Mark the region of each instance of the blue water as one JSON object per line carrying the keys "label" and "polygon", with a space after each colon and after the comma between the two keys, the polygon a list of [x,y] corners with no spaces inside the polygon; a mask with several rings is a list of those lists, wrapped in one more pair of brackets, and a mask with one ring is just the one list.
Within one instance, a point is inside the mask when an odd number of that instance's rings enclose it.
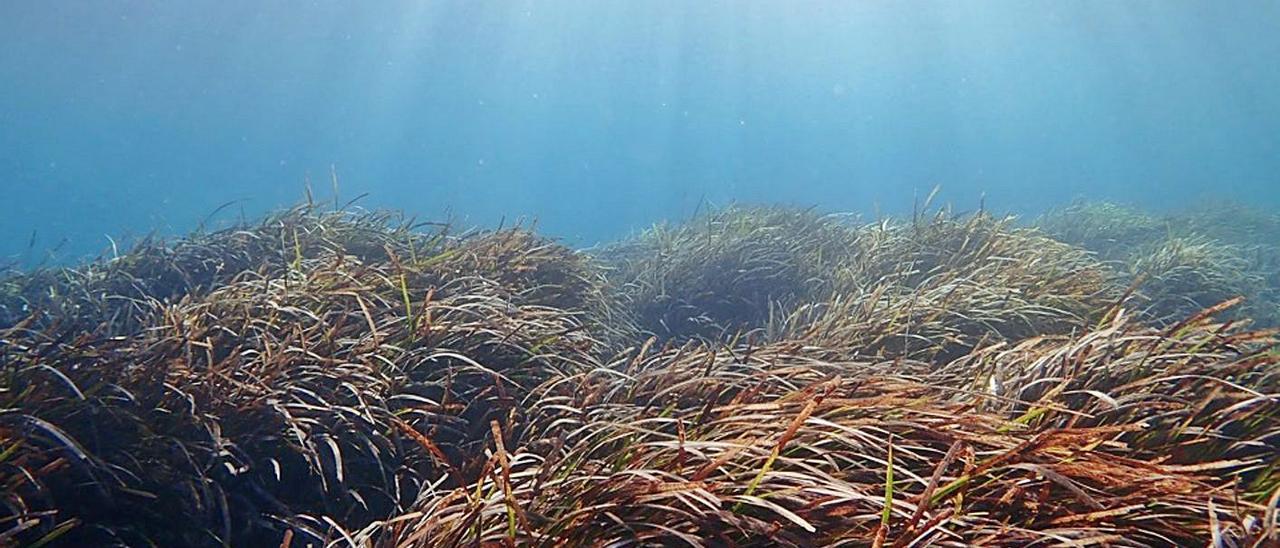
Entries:
{"label": "blue water", "polygon": [[33,261],[61,242],[60,259],[96,253],[114,238],[187,231],[223,203],[237,199],[214,223],[301,201],[307,179],[318,197],[329,197],[335,170],[340,201],[368,192],[361,205],[399,207],[425,218],[451,215],[461,223],[489,225],[523,216],[537,219],[542,230],[581,245],[611,239],[660,219],[687,216],[702,203],[774,201],[869,213],[910,210],[913,197],[941,184],[946,201],[973,208],[984,194],[988,207],[1029,214],[1081,197],[1127,201],[1155,208],[1179,207],[1207,197],[1227,197],[1272,208],[1280,201],[1280,2],[675,2],[268,2],[187,0],[179,2],[44,2],[8,0],[0,5],[0,256]]}

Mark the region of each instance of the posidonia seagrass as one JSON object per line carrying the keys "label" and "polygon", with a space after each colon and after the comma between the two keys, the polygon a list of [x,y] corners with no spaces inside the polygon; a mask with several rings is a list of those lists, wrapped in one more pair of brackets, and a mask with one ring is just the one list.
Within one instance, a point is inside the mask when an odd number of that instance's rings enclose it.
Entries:
{"label": "posidonia seagrass", "polygon": [[[1220,249],[1244,258],[1263,228],[1177,234],[1157,252],[1141,241],[1112,254],[1099,243],[1160,233],[1138,213],[1108,217],[1123,226],[1041,220],[1044,231],[984,213],[958,215],[942,210],[874,222],[778,207],[731,207],[586,253],[520,229],[460,233],[386,212],[328,211],[302,206],[240,226],[170,242],[150,238],[116,257],[84,266],[11,274],[0,284],[0,544],[123,545],[447,546],[460,545],[1187,545],[1262,546],[1276,543],[1280,473],[1280,362],[1275,333],[1248,323],[1273,282],[1258,270],[1263,258],[1205,266],[1185,260],[1203,236],[1234,243]],[[1089,215],[1084,206],[1054,215]],[[1205,213],[1195,223],[1225,222]]]}

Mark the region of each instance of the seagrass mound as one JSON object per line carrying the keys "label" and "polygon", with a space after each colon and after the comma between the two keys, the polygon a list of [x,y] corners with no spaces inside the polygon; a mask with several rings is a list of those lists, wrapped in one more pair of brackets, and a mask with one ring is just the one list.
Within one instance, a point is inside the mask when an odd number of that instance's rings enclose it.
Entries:
{"label": "seagrass mound", "polygon": [[736,206],[708,211],[680,225],[659,224],[628,240],[604,248],[599,255],[611,269],[611,280],[635,317],[635,322],[641,329],[666,341],[701,339],[716,340],[765,325],[777,315],[799,303],[825,300],[830,290],[830,273],[857,249],[856,232],[836,219],[807,210],[759,206]]}
{"label": "seagrass mound", "polygon": [[858,251],[833,272],[829,298],[798,306],[776,327],[782,339],[801,340],[835,353],[830,358],[853,354],[906,357],[945,363],[983,344],[1021,340],[1030,336],[1068,333],[1092,324],[1125,297],[1114,272],[1078,248],[1052,240],[1039,231],[1016,226],[1013,219],[980,214],[958,216],[944,212],[908,221],[888,221],[858,228]]}
{"label": "seagrass mound", "polygon": [[394,211],[331,211],[304,205],[267,215],[260,220],[209,233],[199,231],[171,242],[148,236],[123,253],[117,249],[108,257],[77,267],[44,268],[6,277],[0,284],[0,327],[11,327],[27,318],[35,322],[26,326],[73,331],[93,331],[105,335],[133,332],[155,320],[148,315],[160,305],[176,302],[188,295],[200,296],[234,280],[246,277],[280,277],[302,259],[323,254],[336,254],[367,262],[383,262],[391,255],[409,256],[414,250],[428,256],[440,252],[452,241],[439,225],[417,225]]}
{"label": "seagrass mound", "polygon": [[1119,275],[1081,249],[1054,240],[1037,230],[1017,226],[1012,219],[983,214],[956,215],[944,210],[906,220],[889,220],[863,225],[805,210],[734,207],[709,212],[679,227],[659,226],[627,242],[602,250],[603,258],[616,269],[609,274],[643,329],[667,343],[690,340],[727,341],[746,336],[758,340],[803,339],[828,349],[947,359],[963,354],[983,340],[1015,340],[1035,334],[1068,332],[1097,318],[1125,296]]}
{"label": "seagrass mound", "polygon": [[[664,226],[588,255],[522,228],[455,234],[445,225],[415,223],[390,212],[329,211],[300,207],[233,228],[167,242],[152,240],[92,265],[17,274],[0,282],[0,545],[127,546],[786,545],[966,545],[1267,546],[1280,542],[1280,351],[1275,334],[1247,321],[1257,309],[1230,291],[1209,294],[1171,274],[1142,278],[1190,305],[1158,313],[1154,290],[1121,263],[1006,218],[941,211],[871,224],[780,207],[717,209],[680,226]],[[1222,276],[1206,265],[1183,268],[1195,276]]]}
{"label": "seagrass mound", "polygon": [[1236,296],[1246,297],[1244,304],[1228,312],[1233,318],[1268,327],[1280,326],[1280,214],[1232,203],[1212,203],[1185,210],[1158,214],[1145,212],[1133,207],[1104,202],[1081,202],[1050,212],[1037,220],[1036,225],[1056,239],[1085,248],[1114,267],[1134,289],[1149,321],[1166,325],[1175,323],[1188,314]]}
{"label": "seagrass mound", "polygon": [[1057,240],[1090,250],[1104,260],[1114,261],[1123,259],[1144,243],[1157,240],[1168,234],[1168,227],[1165,221],[1157,216],[1128,205],[1109,202],[1078,201],[1070,205],[1049,211],[1035,220],[1035,225]]}
{"label": "seagrass mound", "polygon": [[801,343],[786,343],[733,352],[693,345],[631,356],[610,367],[554,380],[537,389],[523,439],[495,427],[486,473],[476,484],[426,493],[412,511],[357,533],[358,542],[376,546],[535,545],[945,545],[1082,545],[1157,546],[1198,545],[1213,537],[1224,545],[1263,546],[1275,541],[1280,433],[1276,341],[1268,334],[1235,331],[1205,314],[1169,331],[1154,330],[1118,316],[1092,332],[982,349],[939,370],[926,361],[862,359],[834,362],[810,358]]}
{"label": "seagrass mound", "polygon": [[[125,309],[95,292],[140,275],[128,268],[161,254],[151,242],[118,261],[84,268],[93,276],[63,276],[57,291],[88,304],[41,308],[47,301],[24,297],[31,316],[1,330],[4,375],[0,391],[0,481],[7,485],[0,537],[23,543],[50,539],[66,545],[277,545],[287,530],[307,543],[323,543],[337,530],[362,526],[412,503],[424,484],[446,473],[460,482],[471,476],[490,420],[518,417],[523,392],[548,378],[590,368],[605,348],[594,337],[592,316],[602,280],[575,251],[514,230],[451,239],[441,230],[419,234],[399,224],[383,224],[384,214],[323,214],[298,209],[261,223],[207,237],[231,248],[286,236],[280,249],[270,245],[218,259],[216,248],[187,253],[221,264],[253,264],[237,272],[218,271],[157,298],[129,298]],[[90,327],[92,310],[109,316],[111,325]],[[190,271],[175,260],[165,264],[173,271]],[[172,249],[198,245],[188,238]]]}

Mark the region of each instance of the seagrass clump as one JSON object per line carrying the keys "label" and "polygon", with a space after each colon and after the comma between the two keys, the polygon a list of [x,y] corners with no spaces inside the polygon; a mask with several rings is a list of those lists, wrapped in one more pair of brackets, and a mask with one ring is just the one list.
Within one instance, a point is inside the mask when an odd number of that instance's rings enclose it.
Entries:
{"label": "seagrass clump", "polygon": [[1093,330],[1069,336],[1037,337],[1011,345],[992,345],[926,374],[930,382],[959,386],[992,396],[985,408],[1014,418],[1019,423],[1043,428],[1096,427],[1130,424],[1137,427],[1114,439],[1129,457],[1208,470],[1220,470],[1235,482],[1238,496],[1258,501],[1273,493],[1280,478],[1280,365],[1275,330],[1242,330],[1237,322],[1222,320],[1223,312],[1240,303],[1238,298],[1200,312],[1166,328],[1154,328],[1135,321],[1120,311]]}
{"label": "seagrass clump", "polygon": [[1191,209],[1174,213],[1169,222],[1181,232],[1194,233],[1244,246],[1258,245],[1273,246],[1280,245],[1276,240],[1280,233],[1280,214],[1272,209],[1263,209],[1238,203],[1220,201],[1207,203]]}
{"label": "seagrass clump", "polygon": [[1081,202],[1041,217],[1036,224],[1061,241],[1083,247],[1114,266],[1134,289],[1137,297],[1146,301],[1145,311],[1151,321],[1167,324],[1178,321],[1187,314],[1232,297],[1245,296],[1245,303],[1231,312],[1239,319],[1248,319],[1260,326],[1280,326],[1280,214],[1231,203],[1212,203],[1181,211],[1150,215],[1133,208],[1102,202]]}
{"label": "seagrass clump", "polygon": [[698,338],[717,340],[766,325],[772,317],[797,304],[826,298],[830,287],[829,273],[856,247],[856,234],[839,221],[810,211],[780,207],[755,207],[735,206],[704,213],[680,225],[657,225],[632,239],[604,249],[601,256],[613,266],[612,279],[631,310],[639,327],[665,340],[680,341]]}
{"label": "seagrass clump", "polygon": [[[575,254],[548,241],[499,232],[446,241],[443,231],[421,236],[386,227],[363,239],[354,235],[295,248],[291,263],[280,265],[276,254],[211,288],[166,303],[158,298],[140,303],[142,325],[126,333],[38,329],[34,316],[2,331],[4,375],[0,390],[0,477],[12,485],[0,522],[14,526],[12,537],[29,543],[49,536],[69,545],[245,545],[278,544],[285,535],[318,545],[405,508],[428,482],[457,483],[471,476],[491,420],[520,417],[523,393],[550,377],[590,368],[602,350],[587,319],[591,311],[556,308],[572,303],[554,283],[579,283],[568,298],[584,304],[595,295],[581,290],[599,279]],[[310,227],[331,234],[336,217],[325,217],[330,225]]]}
{"label": "seagrass clump", "polygon": [[1067,333],[1087,326],[1124,298],[1124,287],[1118,284],[1116,274],[1081,249],[1051,239],[1039,231],[1016,226],[1011,218],[998,218],[985,214],[955,215],[943,211],[908,221],[886,221],[858,229],[858,251],[833,271],[830,297],[800,306],[782,322],[773,339],[794,339],[843,355],[919,358],[945,362],[984,343],[1019,340],[1037,334]]}
{"label": "seagrass clump", "polygon": [[1167,236],[1169,228],[1165,220],[1132,206],[1110,202],[1078,201],[1068,206],[1050,211],[1039,217],[1034,224],[1056,240],[1090,250],[1104,260],[1123,260],[1145,243]]}
{"label": "seagrass clump", "polygon": [[1239,312],[1258,312],[1254,305],[1265,306],[1265,302],[1254,303],[1252,299],[1260,297],[1266,289],[1266,279],[1252,268],[1242,248],[1201,237],[1173,237],[1139,247],[1128,260],[1127,269],[1138,285],[1140,297],[1145,301],[1144,311],[1154,322],[1171,324],[1194,312],[1222,301],[1239,296],[1251,297],[1249,308],[1241,308]]}
{"label": "seagrass clump", "polygon": [[1238,204],[1225,203],[1198,210],[1187,216],[1186,224],[1188,232],[1205,234],[1231,245],[1248,265],[1249,273],[1262,279],[1264,285],[1246,303],[1245,310],[1254,317],[1258,323],[1269,326],[1280,326],[1280,213],[1248,207]]}
{"label": "seagrass clump", "polygon": [[[1168,332],[1152,331],[1119,316],[1086,336],[979,350],[940,373],[928,362],[859,360],[833,362],[809,358],[797,343],[722,351],[691,345],[624,358],[607,370],[588,371],[549,382],[532,394],[524,437],[511,436],[495,423],[486,472],[475,485],[425,492],[414,511],[362,531],[360,540],[376,546],[450,546],[475,543],[547,546],[640,545],[952,545],[1106,544],[1132,546],[1197,545],[1213,537],[1226,545],[1259,546],[1275,541],[1280,424],[1274,339],[1267,334],[1240,332],[1210,320],[1211,311]],[[980,373],[993,369],[1008,377],[994,389]]]}
{"label": "seagrass clump", "polygon": [[1125,297],[1120,276],[1081,249],[1054,240],[1039,231],[1016,226],[1011,218],[996,218],[984,213],[957,216],[943,210],[905,220],[888,220],[865,225],[797,210],[736,208],[714,213],[676,228],[655,229],[634,242],[606,251],[621,264],[617,278],[641,325],[664,340],[733,340],[741,335],[758,340],[803,339],[827,350],[868,355],[932,357],[945,360],[963,354],[984,340],[1014,340],[1037,333],[1064,333],[1087,324]]}
{"label": "seagrass clump", "polygon": [[132,332],[154,320],[149,315],[161,305],[177,302],[187,295],[200,296],[236,279],[252,276],[278,277],[287,273],[300,259],[322,253],[338,253],[364,261],[385,261],[389,254],[409,255],[411,246],[428,255],[440,252],[450,240],[440,226],[424,231],[396,212],[331,211],[305,205],[267,215],[257,222],[244,222],[212,233],[196,232],[171,242],[155,237],[144,238],[128,249],[82,266],[48,268],[7,276],[0,283],[0,329],[30,319],[29,326],[73,332],[95,331],[105,336]]}
{"label": "seagrass clump", "polygon": [[638,330],[620,295],[616,294],[604,276],[605,266],[596,258],[584,252],[577,251],[525,229],[515,228],[486,233],[465,239],[440,257],[434,268],[454,276],[480,276],[493,282],[513,300],[531,305],[542,305],[578,314],[582,322],[609,351],[624,347],[638,337]]}

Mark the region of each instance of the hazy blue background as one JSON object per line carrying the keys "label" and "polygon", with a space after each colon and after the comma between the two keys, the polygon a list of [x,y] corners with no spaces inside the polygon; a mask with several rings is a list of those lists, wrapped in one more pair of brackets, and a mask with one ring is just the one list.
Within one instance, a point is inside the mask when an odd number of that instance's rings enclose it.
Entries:
{"label": "hazy blue background", "polygon": [[779,2],[662,1],[540,2],[32,1],[6,0],[0,11],[0,256],[21,255],[34,229],[37,251],[70,239],[62,255],[99,251],[112,236],[188,230],[220,204],[239,199],[250,214],[300,200],[308,174],[318,194],[328,194],[330,166],[337,166],[344,198],[370,191],[366,206],[394,205],[431,218],[450,210],[469,223],[493,224],[502,216],[536,216],[545,230],[581,245],[612,238],[661,218],[688,215],[700,201],[782,201],[836,210],[909,210],[913,193],[942,184],[945,198],[967,208],[985,191],[989,206],[1031,213],[1082,195],[1171,207],[1222,194],[1275,207],[1280,200],[1280,2]]}

